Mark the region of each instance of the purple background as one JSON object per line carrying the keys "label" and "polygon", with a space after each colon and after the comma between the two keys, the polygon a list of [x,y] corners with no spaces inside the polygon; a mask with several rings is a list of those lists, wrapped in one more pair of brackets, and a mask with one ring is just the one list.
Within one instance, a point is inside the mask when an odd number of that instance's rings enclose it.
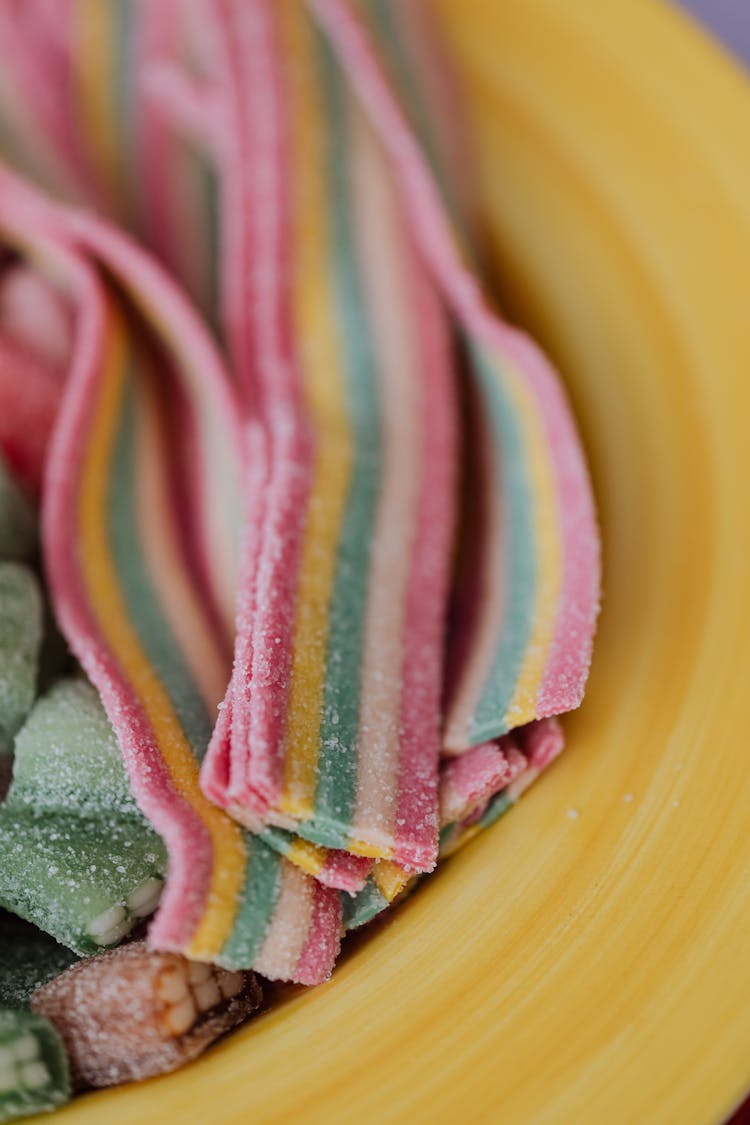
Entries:
{"label": "purple background", "polygon": [[702,19],[750,66],[750,0],[682,0],[683,6]]}
{"label": "purple background", "polygon": [[[701,19],[750,67],[750,0],[682,0],[683,6]],[[726,1125],[748,1125],[750,1121],[750,1096],[728,1124]]]}

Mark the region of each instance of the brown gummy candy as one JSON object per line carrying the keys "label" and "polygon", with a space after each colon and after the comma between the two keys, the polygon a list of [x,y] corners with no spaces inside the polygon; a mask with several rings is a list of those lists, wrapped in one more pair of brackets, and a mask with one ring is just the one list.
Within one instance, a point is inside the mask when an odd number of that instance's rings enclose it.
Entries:
{"label": "brown gummy candy", "polygon": [[263,993],[253,972],[233,972],[189,960],[177,954],[150,951],[143,942],[134,942],[77,963],[32,994],[31,1009],[48,1019],[61,1035],[68,1053],[74,1088],[110,1086],[143,1079],[176,1069],[199,1055],[210,1044],[249,1017],[260,1005]]}

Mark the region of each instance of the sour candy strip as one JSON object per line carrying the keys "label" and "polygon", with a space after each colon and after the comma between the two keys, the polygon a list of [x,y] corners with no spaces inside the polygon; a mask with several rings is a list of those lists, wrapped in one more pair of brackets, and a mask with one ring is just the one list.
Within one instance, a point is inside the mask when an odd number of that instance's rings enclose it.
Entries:
{"label": "sour candy strip", "polygon": [[[170,0],[156,5],[106,4],[76,0],[55,11],[55,41],[44,32],[51,10],[42,2],[0,15],[0,33],[13,61],[8,80],[16,91],[23,90],[38,128],[20,130],[27,142],[35,135],[77,185],[71,194],[115,218],[145,238],[197,298],[214,326],[223,328],[244,397],[244,412],[256,409],[267,375],[253,355],[254,342],[269,335],[262,329],[267,305],[252,325],[254,304],[249,297],[248,276],[256,267],[253,246],[265,236],[253,217],[258,209],[248,205],[245,169],[255,158],[245,152],[248,82],[242,75],[248,18],[241,4],[223,14],[217,4],[189,16]],[[371,864],[252,821],[268,843],[300,868],[337,888],[355,890],[362,885]],[[272,510],[282,526],[285,483],[284,435],[292,431],[279,422],[277,385],[268,419],[277,454]],[[55,69],[62,96],[49,103],[34,76]],[[0,113],[8,120],[17,110],[16,98],[0,94]],[[269,185],[262,213],[275,204],[276,186]],[[253,450],[249,450],[248,488],[256,468]],[[172,575],[169,568],[151,567],[152,573]],[[219,200],[223,254],[219,254]],[[27,164],[41,174],[29,151]],[[276,572],[269,579],[272,586],[279,581]],[[210,45],[219,40],[219,55]],[[46,182],[57,182],[48,170]],[[170,592],[171,576],[163,584]]]}
{"label": "sour candy strip", "polygon": [[163,78],[179,68],[200,89],[205,76],[200,73],[201,47],[181,0],[159,0],[158,4],[111,0],[31,0],[21,5],[3,5],[0,9],[0,48],[5,62],[0,80],[0,153],[4,160],[62,199],[93,207],[146,242],[181,282],[213,325],[219,325],[218,185],[212,152],[217,130],[196,129],[181,108],[162,96]]}
{"label": "sour candy strip", "polygon": [[397,172],[413,236],[464,337],[470,372],[488,434],[485,482],[487,510],[483,540],[479,551],[483,612],[475,617],[463,642],[464,660],[453,685],[445,731],[445,749],[454,754],[531,720],[563,712],[580,704],[588,671],[599,595],[599,550],[590,485],[572,417],[559,381],[544,356],[525,336],[503,323],[486,304],[474,276],[463,264],[440,194],[423,154],[389,85],[364,29],[345,0],[309,0],[311,8],[334,47]]}
{"label": "sour candy strip", "polygon": [[[265,970],[312,984],[328,975],[339,944],[338,895],[301,875],[294,881],[287,864],[204,799],[198,785],[198,766],[210,726],[199,712],[220,681],[209,674],[213,652],[218,663],[231,625],[240,494],[235,417],[221,363],[193,315],[161,272],[129,243],[94,220],[50,206],[5,173],[0,184],[0,222],[7,240],[21,250],[30,245],[36,258],[65,279],[79,303],[79,331],[66,393],[50,456],[43,514],[47,567],[62,628],[101,695],[115,726],[136,798],[170,849],[169,878],[150,937],[154,944],[231,966],[249,967],[261,953]],[[156,559],[173,563],[169,596],[150,568]],[[158,405],[165,394],[183,423],[175,435]],[[86,262],[91,259],[117,279],[119,287],[107,286]],[[273,934],[279,938],[277,962],[263,945]],[[149,488],[140,483],[150,465]],[[29,225],[17,231],[18,215]]]}
{"label": "sour candy strip", "polygon": [[[314,842],[368,856],[395,857],[424,871],[435,863],[436,795],[442,638],[454,503],[455,426],[447,328],[441,307],[411,248],[395,187],[374,136],[349,93],[327,45],[312,28],[300,5],[252,5],[258,19],[274,17],[280,75],[261,96],[265,103],[283,88],[285,119],[273,144],[256,152],[257,168],[286,159],[286,179],[294,186],[287,261],[274,266],[293,281],[292,313],[303,412],[295,419],[293,398],[281,416],[312,440],[308,490],[285,467],[297,506],[288,507],[286,532],[278,526],[278,506],[269,499],[261,527],[252,600],[239,620],[226,803],[239,816],[243,809]],[[284,480],[284,455],[270,442],[270,479]],[[285,401],[270,381],[266,391],[269,426]],[[288,549],[303,527],[304,535],[294,552]]]}
{"label": "sour candy strip", "polygon": [[[496,743],[479,745],[458,758],[444,760],[441,770],[441,813],[440,860],[448,858],[482,831],[495,823],[516,804],[524,792],[564,749],[564,733],[556,717],[533,722],[502,738]],[[418,882],[417,878],[392,864],[379,862],[360,893],[342,896],[344,927],[347,931],[361,927],[400,901]]]}

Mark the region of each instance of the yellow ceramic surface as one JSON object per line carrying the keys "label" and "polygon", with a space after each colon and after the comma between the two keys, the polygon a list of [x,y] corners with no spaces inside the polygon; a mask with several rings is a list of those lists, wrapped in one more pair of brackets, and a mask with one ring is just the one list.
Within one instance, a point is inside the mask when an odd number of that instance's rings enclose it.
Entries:
{"label": "yellow ceramic surface", "polygon": [[568,724],[569,750],[517,809],[454,860],[370,939],[357,942],[329,985],[291,998],[182,1073],[129,1090],[85,1098],[57,1117],[61,1125],[185,1122],[337,1122],[493,1120],[508,1123],[707,1123],[722,1120],[750,1083],[750,773],[746,743],[750,692],[750,87],[725,56],[659,0],[438,0],[465,73],[481,144],[481,182],[501,295],[512,314],[539,334],[565,372],[589,451],[602,515],[606,563],[606,598],[587,703]]}

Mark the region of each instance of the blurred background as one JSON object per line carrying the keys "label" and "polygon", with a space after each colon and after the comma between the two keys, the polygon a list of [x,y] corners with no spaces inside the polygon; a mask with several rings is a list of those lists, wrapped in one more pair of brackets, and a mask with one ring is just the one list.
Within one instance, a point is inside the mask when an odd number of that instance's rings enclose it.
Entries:
{"label": "blurred background", "polygon": [[717,35],[725,41],[746,64],[750,66],[750,0],[682,0],[683,6],[707,23]]}

